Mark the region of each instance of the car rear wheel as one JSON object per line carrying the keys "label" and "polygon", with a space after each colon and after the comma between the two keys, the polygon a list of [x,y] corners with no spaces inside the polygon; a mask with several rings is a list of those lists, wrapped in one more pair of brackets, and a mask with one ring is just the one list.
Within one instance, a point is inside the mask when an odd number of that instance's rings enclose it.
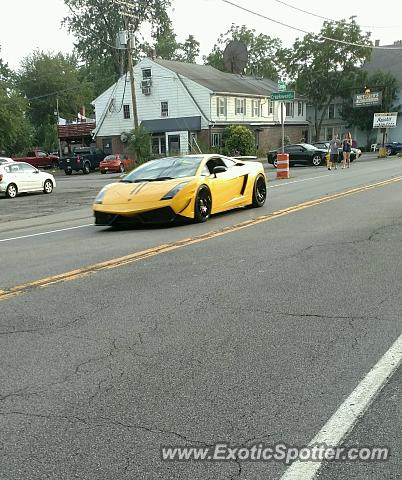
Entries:
{"label": "car rear wheel", "polygon": [[18,189],[16,185],[14,184],[9,184],[6,190],[6,196],[9,198],[14,198],[16,197],[18,193]]}
{"label": "car rear wheel", "polygon": [[320,166],[322,163],[322,157],[318,155],[314,155],[312,159],[312,164],[315,166]]}
{"label": "car rear wheel", "polygon": [[259,175],[255,181],[253,191],[252,203],[252,207],[256,208],[261,207],[265,204],[266,199],[267,195],[267,188],[265,179],[263,175]]}
{"label": "car rear wheel", "polygon": [[44,184],[44,193],[47,194],[48,194],[52,193],[53,189],[53,184],[51,180],[46,180]]}
{"label": "car rear wheel", "polygon": [[278,164],[277,166],[277,157],[275,157],[273,161],[273,164],[274,168],[277,168]]}
{"label": "car rear wheel", "polygon": [[121,163],[119,169],[120,173],[124,173],[125,171],[124,165],[122,164]]}
{"label": "car rear wheel", "polygon": [[393,153],[391,148],[388,147],[386,152],[387,154],[387,156],[392,156]]}
{"label": "car rear wheel", "polygon": [[68,169],[69,170],[65,170],[65,174],[67,175],[71,175],[72,174],[72,170]]}
{"label": "car rear wheel", "polygon": [[202,185],[199,189],[195,201],[195,207],[194,218],[195,222],[200,223],[207,221],[210,217],[212,208],[212,198],[211,193],[209,189],[206,185]]}
{"label": "car rear wheel", "polygon": [[100,174],[106,174],[106,171],[104,170],[99,171],[102,173]]}
{"label": "car rear wheel", "polygon": [[83,166],[83,173],[85,174],[89,174],[90,172],[90,165],[89,163],[85,163]]}

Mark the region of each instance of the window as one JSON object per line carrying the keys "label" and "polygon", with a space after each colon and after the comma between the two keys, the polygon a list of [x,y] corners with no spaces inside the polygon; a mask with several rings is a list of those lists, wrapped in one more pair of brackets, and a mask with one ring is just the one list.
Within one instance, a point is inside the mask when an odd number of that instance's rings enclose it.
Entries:
{"label": "window", "polygon": [[299,100],[298,105],[298,115],[299,117],[304,115],[304,106],[303,102],[300,102]]}
{"label": "window", "polygon": [[328,119],[334,119],[335,115],[335,106],[334,104],[330,104],[328,107]]}
{"label": "window", "polygon": [[289,117],[293,117],[294,115],[294,102],[286,102],[286,116]]}
{"label": "window", "polygon": [[163,117],[167,117],[169,116],[169,112],[168,103],[167,101],[163,101],[162,103],[161,101],[161,116]]}
{"label": "window", "polygon": [[211,147],[221,147],[222,145],[222,133],[211,133]]}
{"label": "window", "polygon": [[226,116],[227,114],[227,99],[223,97],[217,97],[217,116]]}
{"label": "window", "polygon": [[274,109],[274,103],[270,100],[268,100],[268,111],[269,115],[273,115]]}
{"label": "window", "polygon": [[244,115],[246,111],[246,99],[235,98],[235,111],[236,115]]}
{"label": "window", "polygon": [[260,100],[252,100],[252,116],[255,117],[260,117],[261,104]]}
{"label": "window", "polygon": [[142,69],[142,73],[143,79],[150,79],[152,76],[152,70],[149,68],[144,68],[146,69]]}
{"label": "window", "polygon": [[127,105],[123,105],[123,113],[124,119],[130,119],[131,115],[130,114],[130,105],[126,104]]}
{"label": "window", "polygon": [[326,130],[326,140],[332,140],[334,133],[334,128],[332,127],[327,127]]}

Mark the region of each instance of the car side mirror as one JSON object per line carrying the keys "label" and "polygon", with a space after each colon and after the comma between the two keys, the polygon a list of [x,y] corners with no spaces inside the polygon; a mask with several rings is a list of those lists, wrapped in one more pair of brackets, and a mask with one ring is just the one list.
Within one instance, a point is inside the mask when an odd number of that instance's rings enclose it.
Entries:
{"label": "car side mirror", "polygon": [[227,171],[227,167],[223,166],[215,166],[213,169],[213,173],[215,176],[216,177],[218,173],[222,173]]}
{"label": "car side mirror", "polygon": [[35,174],[39,174],[40,173],[39,170],[35,170],[34,172]]}

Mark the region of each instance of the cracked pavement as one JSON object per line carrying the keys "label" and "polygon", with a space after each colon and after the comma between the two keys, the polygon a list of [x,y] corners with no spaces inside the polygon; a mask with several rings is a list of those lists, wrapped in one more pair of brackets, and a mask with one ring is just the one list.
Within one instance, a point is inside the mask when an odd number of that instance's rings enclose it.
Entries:
{"label": "cracked pavement", "polygon": [[[402,323],[402,191],[400,183],[322,205],[163,255],[84,278],[33,291],[0,303],[0,480],[67,480],[154,479],[213,480],[278,480],[286,467],[280,463],[220,462],[161,462],[159,447],[181,445],[210,446],[223,441],[235,446],[284,442],[294,445],[306,445],[399,335]],[[249,218],[250,210],[213,218],[210,226],[117,232],[74,232],[75,241],[92,241],[93,257],[76,251],[75,263],[90,264],[95,255],[117,256],[122,248],[142,248],[147,243],[208,231]],[[399,375],[380,395],[349,439],[354,444],[388,443],[396,453],[400,444],[397,432],[401,401]],[[61,272],[60,251],[68,250],[72,237],[64,235],[52,238],[28,240],[6,247],[7,260],[38,279],[45,263],[47,275]],[[398,478],[398,464],[393,457],[387,466],[325,465],[319,475],[325,480]],[[288,190],[277,188],[273,202],[303,202],[307,194],[299,186]],[[35,248],[35,255],[20,262],[18,249]],[[0,272],[1,285],[12,285],[16,272],[9,277],[4,269]],[[312,186],[307,195],[320,196],[328,184]],[[67,258],[65,268],[72,267]]]}

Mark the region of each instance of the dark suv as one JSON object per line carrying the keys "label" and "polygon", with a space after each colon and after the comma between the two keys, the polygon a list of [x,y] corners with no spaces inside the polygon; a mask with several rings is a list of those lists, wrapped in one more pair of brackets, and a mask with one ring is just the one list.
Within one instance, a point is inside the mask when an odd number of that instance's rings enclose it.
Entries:
{"label": "dark suv", "polygon": [[81,171],[85,174],[88,174],[98,168],[101,161],[105,158],[106,154],[101,150],[96,148],[90,147],[79,147],[74,150],[73,154],[67,155],[61,158],[59,162],[59,165],[62,170],[64,170],[66,175],[71,175],[73,171]]}

